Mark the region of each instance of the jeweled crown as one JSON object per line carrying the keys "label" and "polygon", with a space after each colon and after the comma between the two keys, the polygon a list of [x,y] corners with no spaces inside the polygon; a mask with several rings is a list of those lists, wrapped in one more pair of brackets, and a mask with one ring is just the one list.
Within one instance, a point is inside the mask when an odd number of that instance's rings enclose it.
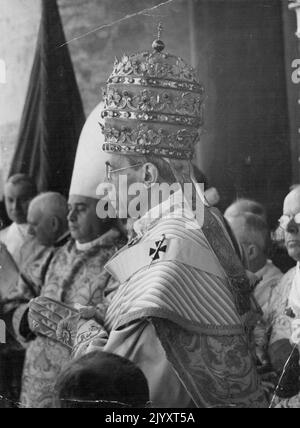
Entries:
{"label": "jeweled crown", "polygon": [[130,55],[125,55],[120,61],[116,59],[113,72],[107,83],[107,89],[104,94],[105,107],[102,116],[104,123],[102,130],[105,136],[104,151],[123,154],[150,155],[180,159],[193,159],[196,145],[199,140],[200,131],[203,121],[204,88],[197,80],[195,71],[180,58],[164,52],[165,46],[160,39],[160,28],[159,37],[153,44],[153,51]]}

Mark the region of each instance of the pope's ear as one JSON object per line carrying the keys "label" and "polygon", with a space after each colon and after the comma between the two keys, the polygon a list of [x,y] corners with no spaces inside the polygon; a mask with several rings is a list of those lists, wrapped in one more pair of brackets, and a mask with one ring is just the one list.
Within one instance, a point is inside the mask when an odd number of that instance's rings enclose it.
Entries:
{"label": "pope's ear", "polygon": [[56,232],[59,230],[60,224],[58,217],[54,216],[53,216],[51,220],[53,230]]}
{"label": "pope's ear", "polygon": [[143,176],[144,182],[146,186],[150,186],[155,183],[158,182],[159,174],[157,167],[154,164],[150,163],[145,163],[143,167]]}
{"label": "pope's ear", "polygon": [[253,260],[257,258],[258,254],[258,249],[256,245],[252,244],[248,246],[248,256],[249,260]]}

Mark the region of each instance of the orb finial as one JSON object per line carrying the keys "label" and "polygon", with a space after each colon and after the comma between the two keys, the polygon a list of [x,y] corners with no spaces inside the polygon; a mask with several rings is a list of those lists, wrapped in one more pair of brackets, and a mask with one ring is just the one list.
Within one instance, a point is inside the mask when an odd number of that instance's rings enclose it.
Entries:
{"label": "orb finial", "polygon": [[152,47],[154,50],[155,51],[159,53],[163,51],[165,49],[165,45],[163,41],[162,42],[161,37],[163,29],[163,24],[160,22],[158,26],[158,32],[157,39],[153,42]]}

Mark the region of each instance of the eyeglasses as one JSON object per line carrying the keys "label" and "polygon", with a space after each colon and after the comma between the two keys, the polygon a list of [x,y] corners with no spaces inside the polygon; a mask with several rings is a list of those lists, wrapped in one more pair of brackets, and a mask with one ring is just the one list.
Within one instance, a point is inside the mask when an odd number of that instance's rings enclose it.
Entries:
{"label": "eyeglasses", "polygon": [[111,182],[112,178],[112,174],[119,172],[125,171],[129,169],[138,167],[143,165],[143,163],[140,163],[123,168],[118,169],[114,170],[113,171],[112,167],[109,162],[106,162],[106,180],[109,182]]}
{"label": "eyeglasses", "polygon": [[300,213],[299,213],[294,216],[283,215],[280,219],[279,222],[279,226],[285,231],[287,230],[291,222],[295,222],[293,223],[300,227]]}

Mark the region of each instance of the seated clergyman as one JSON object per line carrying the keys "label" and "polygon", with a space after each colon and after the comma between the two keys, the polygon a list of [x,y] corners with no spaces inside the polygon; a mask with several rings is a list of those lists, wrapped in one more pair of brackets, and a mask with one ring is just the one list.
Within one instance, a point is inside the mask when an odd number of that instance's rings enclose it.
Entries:
{"label": "seated clergyman", "polygon": [[262,318],[258,320],[257,325],[254,331],[254,337],[256,345],[256,354],[259,366],[265,370],[269,367],[268,348],[270,325],[269,321],[270,305],[274,294],[283,275],[279,269],[268,258],[270,247],[270,232],[267,224],[261,216],[249,213],[245,213],[238,216],[230,217],[226,217],[238,241],[242,247],[245,261],[248,270],[256,276],[257,280],[253,293],[256,300],[262,311]]}
{"label": "seated clergyman", "polygon": [[284,230],[285,244],[290,257],[297,262],[297,266],[289,271],[282,279],[273,296],[269,310],[269,318],[272,325],[272,331],[269,352],[272,363],[277,372],[281,374],[289,359],[289,363],[281,387],[279,388],[278,395],[283,398],[290,397],[299,392],[299,347],[293,351],[293,346],[292,341],[293,331],[298,328],[300,316],[300,271],[299,267],[300,259],[300,188],[298,187],[288,194],[284,202],[283,215],[280,220],[280,227]]}
{"label": "seated clergyman", "polygon": [[58,249],[67,243],[70,237],[67,220],[68,210],[67,199],[59,193],[52,192],[48,192],[38,196],[32,200],[29,206],[28,213],[28,219],[29,233],[32,238],[23,247],[26,258],[19,273],[18,279],[15,284],[11,289],[5,300],[4,313],[7,325],[11,326],[13,333],[22,344],[26,343],[27,338],[31,338],[32,334],[29,329],[27,319],[28,303],[31,299],[40,295],[50,263]]}
{"label": "seated clergyman", "polygon": [[239,242],[242,245],[247,262],[248,270],[257,276],[260,281],[254,291],[255,297],[263,312],[267,312],[274,291],[283,275],[279,269],[268,259],[268,255],[270,247],[270,232],[268,226],[263,219],[263,218],[257,215],[249,213],[242,215],[227,218],[233,231]]}
{"label": "seated clergyman", "polygon": [[0,363],[2,376],[6,379],[0,383],[0,393],[14,400],[19,401],[23,365],[25,353],[24,349],[33,337],[28,324],[28,304],[31,299],[39,296],[51,261],[56,251],[69,240],[69,234],[67,220],[67,201],[62,195],[55,193],[44,193],[31,201],[28,211],[28,224],[32,238],[23,245],[21,255],[26,258],[21,264],[22,268],[20,272],[3,247],[1,252],[0,295],[1,306],[0,311],[0,317],[6,321],[7,343],[3,348]]}

